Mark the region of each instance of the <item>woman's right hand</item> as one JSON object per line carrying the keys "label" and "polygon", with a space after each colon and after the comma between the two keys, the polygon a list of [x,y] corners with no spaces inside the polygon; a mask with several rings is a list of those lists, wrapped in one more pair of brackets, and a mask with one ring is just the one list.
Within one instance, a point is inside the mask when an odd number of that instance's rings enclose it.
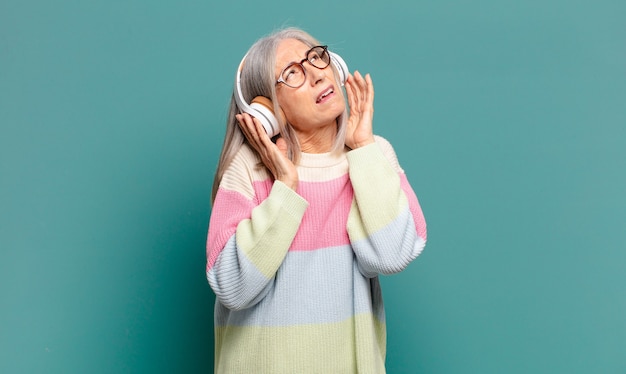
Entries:
{"label": "woman's right hand", "polygon": [[279,180],[295,191],[297,188],[299,179],[296,167],[293,163],[287,156],[287,144],[285,140],[279,137],[276,142],[276,144],[272,142],[260,122],[255,118],[246,113],[241,114],[237,114],[235,118],[239,121],[239,126],[250,144],[260,156],[263,163],[273,175],[275,180]]}

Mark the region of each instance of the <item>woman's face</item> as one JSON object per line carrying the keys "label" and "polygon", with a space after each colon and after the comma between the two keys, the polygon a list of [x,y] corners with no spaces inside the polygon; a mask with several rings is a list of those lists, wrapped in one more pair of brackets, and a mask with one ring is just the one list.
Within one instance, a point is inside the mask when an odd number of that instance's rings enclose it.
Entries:
{"label": "woman's face", "polygon": [[[306,79],[303,85],[297,88],[293,88],[281,83],[277,85],[276,90],[278,102],[287,120],[298,133],[312,134],[329,126],[334,130],[336,129],[336,119],[344,112],[345,104],[341,87],[336,86],[333,70],[330,65],[322,70],[314,67],[306,60],[303,64],[306,72]],[[284,39],[278,46],[276,54],[275,79],[278,79],[283,70],[291,63],[300,61],[305,58],[310,48],[305,44],[295,39]]]}

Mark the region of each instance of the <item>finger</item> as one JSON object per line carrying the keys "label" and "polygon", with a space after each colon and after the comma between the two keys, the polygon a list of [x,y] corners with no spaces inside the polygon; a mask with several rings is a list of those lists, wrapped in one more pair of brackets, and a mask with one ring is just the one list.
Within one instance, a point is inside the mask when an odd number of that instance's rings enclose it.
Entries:
{"label": "finger", "polygon": [[365,78],[367,85],[368,92],[368,96],[367,99],[368,103],[373,104],[374,98],[374,88],[372,79],[370,74],[368,73]]}
{"label": "finger", "polygon": [[271,140],[262,124],[258,119],[254,117],[249,117],[252,124],[253,135],[255,142],[255,147],[261,156],[269,160],[275,160],[275,155],[277,151],[276,145]]}
{"label": "finger", "polygon": [[279,150],[283,156],[287,157],[288,151],[288,146],[286,140],[281,137],[279,137],[276,141],[276,145]]}
{"label": "finger", "polygon": [[263,154],[264,150],[263,148],[268,148],[264,142],[264,138],[267,138],[267,135],[264,130],[261,124],[257,119],[246,113],[240,115],[240,127],[251,146],[256,149],[259,154]]}
{"label": "finger", "polygon": [[240,129],[244,134],[245,137],[248,138],[250,137],[249,132],[250,132],[247,125],[243,115],[241,114],[237,114],[236,117]]}
{"label": "finger", "polygon": [[357,82],[359,90],[360,98],[361,102],[366,102],[368,90],[368,86],[366,81],[363,77],[358,71],[357,74]]}
{"label": "finger", "polygon": [[373,82],[369,73],[364,77],[359,73],[355,71],[355,81],[358,86],[359,98],[362,111],[373,110],[373,101],[374,97]]}
{"label": "finger", "polygon": [[254,142],[255,138],[254,134],[253,127],[254,126],[250,115],[246,113],[244,113],[236,116],[237,120],[238,120],[240,129],[241,129],[245,136],[250,142]]}
{"label": "finger", "polygon": [[262,124],[258,119],[253,117],[253,121],[254,123],[257,136],[261,144],[267,148],[272,146],[275,144],[270,140],[272,139],[268,136],[267,132]]}
{"label": "finger", "polygon": [[358,80],[359,72],[357,71],[356,70],[352,76],[351,82],[351,89],[353,97],[355,103],[359,101],[359,97],[358,90],[359,92],[358,84],[359,86]]}
{"label": "finger", "polygon": [[353,110],[356,106],[355,91],[354,84],[354,76],[351,74],[349,74],[348,78],[345,85],[348,99],[348,104],[350,109]]}
{"label": "finger", "polygon": [[356,103],[360,106],[361,111],[365,108],[362,106],[367,104],[369,87],[367,82],[359,72],[355,70],[354,78],[354,82],[353,87],[355,95]]}
{"label": "finger", "polygon": [[373,82],[369,73],[365,76],[366,88],[366,96],[365,100],[366,110],[369,110],[372,114],[374,111],[373,103],[374,101],[374,91]]}
{"label": "finger", "polygon": [[360,73],[356,70],[354,77],[353,91],[354,93],[355,103],[361,111],[362,105],[365,99],[365,86],[363,78]]}

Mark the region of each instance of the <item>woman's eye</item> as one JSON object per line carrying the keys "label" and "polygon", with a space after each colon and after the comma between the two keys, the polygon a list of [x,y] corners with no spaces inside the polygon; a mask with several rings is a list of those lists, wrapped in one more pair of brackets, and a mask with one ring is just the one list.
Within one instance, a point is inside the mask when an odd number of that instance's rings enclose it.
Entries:
{"label": "woman's eye", "polygon": [[297,69],[293,68],[291,68],[286,71],[283,76],[284,76],[285,81],[289,82],[290,81],[296,79],[296,78],[299,74],[299,72]]}

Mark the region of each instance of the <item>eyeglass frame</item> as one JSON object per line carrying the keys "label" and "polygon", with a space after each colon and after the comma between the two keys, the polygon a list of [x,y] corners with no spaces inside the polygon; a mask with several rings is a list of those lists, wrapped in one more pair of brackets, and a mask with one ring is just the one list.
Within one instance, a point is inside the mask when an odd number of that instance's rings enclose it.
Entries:
{"label": "eyeglass frame", "polygon": [[[274,83],[277,85],[280,83],[282,83],[288,87],[293,88],[298,88],[302,86],[306,81],[306,69],[303,64],[306,60],[311,66],[321,70],[326,69],[331,63],[332,59],[327,45],[312,46],[306,53],[306,57],[299,62],[293,62],[287,65],[281,72],[278,80]],[[299,65],[302,69],[304,76],[302,83],[297,86],[291,86],[283,79],[283,75],[287,69],[294,65]],[[325,67],[319,67],[313,64],[309,59],[309,55],[314,49],[322,47],[324,53],[319,57],[322,57],[325,53],[328,57],[328,61]]]}

